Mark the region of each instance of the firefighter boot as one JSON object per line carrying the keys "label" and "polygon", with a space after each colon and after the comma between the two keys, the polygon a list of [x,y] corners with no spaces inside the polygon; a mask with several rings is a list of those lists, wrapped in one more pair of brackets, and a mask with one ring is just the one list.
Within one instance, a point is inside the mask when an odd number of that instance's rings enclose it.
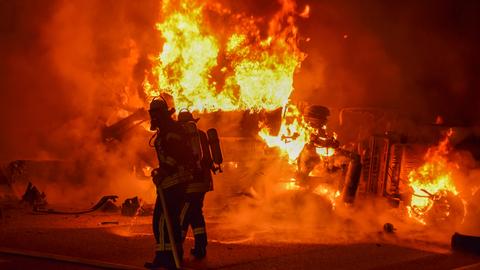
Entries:
{"label": "firefighter boot", "polygon": [[166,269],[170,270],[177,269],[173,256],[174,255],[170,252],[157,251],[154,258],[152,262],[146,262],[144,266],[149,269]]}
{"label": "firefighter boot", "polygon": [[194,247],[196,248],[192,248],[190,252],[195,258],[196,259],[200,260],[206,257],[206,248],[204,247]]}
{"label": "firefighter boot", "polygon": [[202,228],[202,233],[195,233],[195,230],[200,230],[198,229],[194,229],[194,242],[195,240],[194,248],[191,249],[191,254],[197,259],[203,259],[206,255],[207,238],[206,235],[205,230],[206,229]]}

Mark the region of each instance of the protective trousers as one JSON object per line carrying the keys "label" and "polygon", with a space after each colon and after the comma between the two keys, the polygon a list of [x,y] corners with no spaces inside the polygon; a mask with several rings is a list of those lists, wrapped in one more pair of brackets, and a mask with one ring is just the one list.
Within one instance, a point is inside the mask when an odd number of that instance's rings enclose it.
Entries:
{"label": "protective trousers", "polygon": [[182,210],[181,215],[182,235],[182,239],[184,240],[188,231],[189,226],[191,226],[193,232],[195,244],[194,248],[198,251],[205,251],[207,244],[207,237],[205,225],[205,221],[202,210],[205,192],[194,192],[192,193],[187,193],[186,196],[185,204]]}
{"label": "protective trousers", "polygon": [[[157,196],[153,216],[153,220],[152,222],[154,235],[156,242],[156,255],[154,260],[154,264],[164,266],[170,269],[175,269],[175,263],[172,251],[172,248],[167,229],[165,215],[162,208],[161,201],[158,195]],[[177,244],[177,250],[181,259],[183,257],[183,253],[181,232],[180,215],[184,201],[184,196],[185,184],[178,184],[163,190],[164,195],[172,227],[175,240]]]}

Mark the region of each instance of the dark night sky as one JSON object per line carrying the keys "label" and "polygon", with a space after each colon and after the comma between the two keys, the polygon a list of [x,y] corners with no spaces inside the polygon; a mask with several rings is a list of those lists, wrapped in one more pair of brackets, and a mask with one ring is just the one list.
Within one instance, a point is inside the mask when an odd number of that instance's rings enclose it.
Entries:
{"label": "dark night sky", "polygon": [[[479,97],[480,47],[480,2],[466,0],[384,1],[380,0],[354,1],[301,0],[299,10],[307,2],[312,8],[310,19],[299,21],[301,35],[312,39],[307,43],[302,43],[302,48],[309,54],[296,78],[294,98],[307,99],[333,107],[352,106],[378,106],[404,110],[414,117],[429,119],[434,115],[443,115],[448,122],[459,124],[479,123],[480,101]],[[141,64],[130,70],[120,68],[129,54],[125,38],[135,41],[140,57],[158,49],[158,38],[152,26],[157,17],[158,1],[108,1],[0,0],[0,125],[2,129],[0,136],[0,159],[25,158],[31,153],[39,150],[62,149],[64,145],[80,140],[75,132],[65,134],[65,130],[75,129],[79,125],[86,129],[94,127],[75,120],[84,116],[92,123],[105,116],[98,112],[97,107],[112,106],[122,95],[111,95],[112,89],[122,88],[129,76],[130,85],[138,85],[142,78]],[[275,2],[247,0],[230,3],[233,8],[259,15],[275,7]]]}
{"label": "dark night sky", "polygon": [[[431,115],[443,115],[450,123],[461,124],[478,123],[479,89],[480,56],[478,52],[479,45],[480,5],[479,1],[339,1],[333,5],[324,0],[313,5],[312,18],[316,23],[305,22],[308,34],[312,39],[312,44],[308,45],[311,57],[305,64],[306,68],[316,61],[323,61],[325,83],[318,86],[315,96],[320,94],[323,99],[342,106],[367,105],[390,107],[411,112],[413,116],[432,117]],[[342,38],[345,33],[348,37]]]}

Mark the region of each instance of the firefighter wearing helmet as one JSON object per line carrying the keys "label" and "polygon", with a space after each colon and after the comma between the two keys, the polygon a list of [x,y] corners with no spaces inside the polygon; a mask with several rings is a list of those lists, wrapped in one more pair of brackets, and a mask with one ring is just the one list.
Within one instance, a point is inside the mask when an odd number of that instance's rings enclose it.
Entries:
{"label": "firefighter wearing helmet", "polygon": [[152,221],[154,235],[156,242],[156,252],[153,262],[144,265],[150,268],[165,267],[169,269],[178,269],[183,256],[181,232],[180,217],[181,210],[184,204],[185,189],[186,183],[193,179],[192,170],[194,160],[191,148],[185,143],[188,138],[182,126],[172,119],[173,109],[169,109],[165,100],[154,99],[150,104],[150,108],[149,112],[151,121],[151,125],[150,129],[157,132],[152,138],[154,147],[159,161],[159,167],[152,172],[153,181],[157,189],[157,197]]}
{"label": "firefighter wearing helmet", "polygon": [[192,114],[186,110],[182,110],[178,115],[178,122],[182,124],[188,135],[194,156],[195,164],[193,171],[193,180],[186,185],[186,192],[185,203],[181,213],[182,238],[185,239],[189,227],[191,227],[194,235],[194,248],[192,248],[191,253],[196,259],[203,259],[206,255],[207,237],[204,217],[202,211],[204,199],[206,192],[213,190],[212,176],[211,171],[214,171],[214,165],[211,154],[207,135],[205,132],[197,128],[196,123],[199,119],[194,119]]}

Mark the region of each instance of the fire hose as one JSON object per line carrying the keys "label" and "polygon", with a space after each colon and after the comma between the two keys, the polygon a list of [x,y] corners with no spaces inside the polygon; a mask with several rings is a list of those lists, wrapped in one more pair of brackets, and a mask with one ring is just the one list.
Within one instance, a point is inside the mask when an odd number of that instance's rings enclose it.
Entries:
{"label": "fire hose", "polygon": [[[160,202],[165,219],[166,227],[169,240],[172,249],[172,253],[174,258],[175,265],[177,269],[180,269],[181,260],[180,259],[175,239],[172,225],[166,201],[164,192],[161,186],[161,180],[159,180],[161,177],[161,173],[159,168],[152,171],[151,175],[155,184],[157,188],[157,195],[160,200]],[[149,267],[146,265],[147,269]],[[163,230],[163,228],[160,229]]]}
{"label": "fire hose", "polygon": [[180,269],[180,260],[176,243],[173,232],[173,230],[170,217],[166,203],[163,191],[163,190],[160,186],[158,187],[157,188],[157,194],[159,197],[164,215],[167,228],[168,235],[172,249],[172,251],[175,263],[177,269]]}
{"label": "fire hose", "polygon": [[65,211],[50,209],[40,209],[36,207],[33,208],[33,211],[38,213],[53,214],[75,215],[76,215],[89,213],[93,212],[99,209],[106,203],[111,200],[115,202],[118,197],[119,196],[113,195],[107,195],[109,196],[104,196],[93,206],[89,209],[77,211]]}

